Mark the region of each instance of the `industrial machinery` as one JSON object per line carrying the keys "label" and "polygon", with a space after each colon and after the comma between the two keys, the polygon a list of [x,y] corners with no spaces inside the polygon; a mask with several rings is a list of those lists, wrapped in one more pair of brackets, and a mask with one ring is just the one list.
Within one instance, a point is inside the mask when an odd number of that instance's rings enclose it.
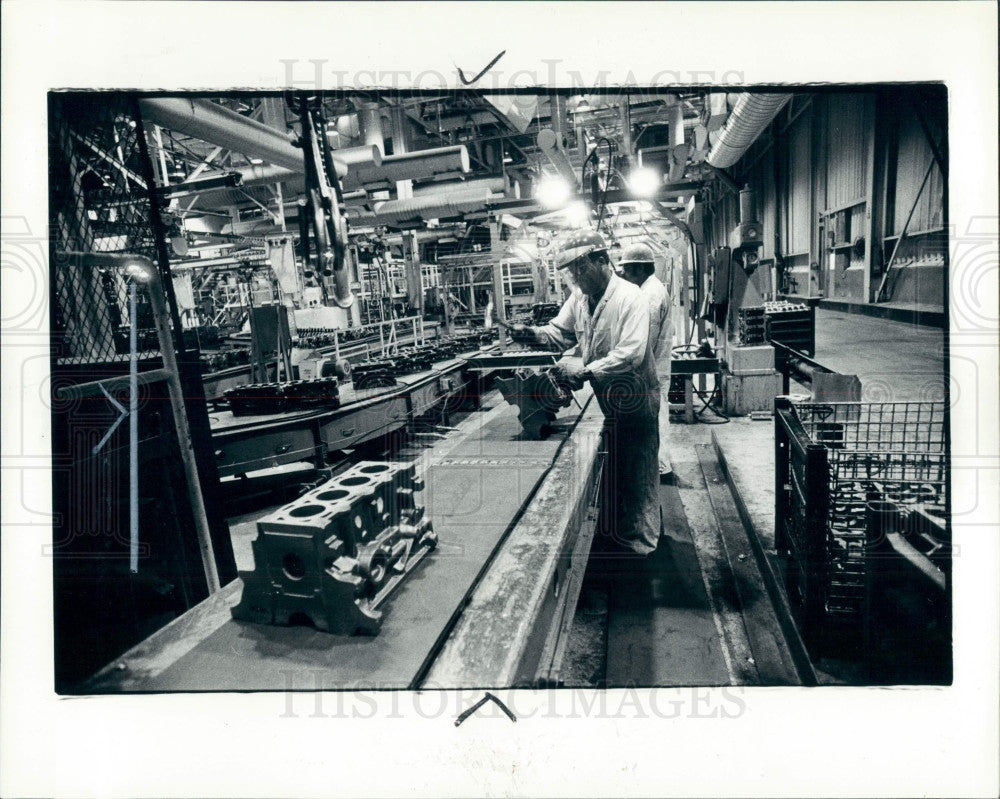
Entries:
{"label": "industrial machinery", "polygon": [[258,522],[258,536],[252,543],[255,571],[239,573],[244,585],[241,601],[232,611],[233,619],[261,624],[290,625],[305,621],[326,632],[345,635],[378,633],[383,616],[378,607],[436,545],[437,538],[417,496],[423,488],[412,464],[362,461],[351,469],[316,488]]}
{"label": "industrial machinery", "polygon": [[742,266],[747,276],[752,275],[756,270],[759,263],[759,251],[763,244],[763,227],[760,222],[756,220],[753,208],[754,201],[753,192],[746,186],[739,194],[739,202],[740,220],[737,226],[731,231],[729,242],[732,253],[733,260]]}
{"label": "industrial machinery", "polygon": [[536,372],[529,369],[518,369],[510,379],[497,378],[496,383],[508,403],[517,406],[520,421],[526,436],[533,439],[541,438],[544,434],[545,428],[553,422],[559,410],[569,406],[573,400],[573,395],[567,386],[559,382],[551,370]]}
{"label": "industrial machinery", "polygon": [[326,132],[326,122],[316,98],[303,95],[298,98],[296,110],[299,114],[302,134],[298,142],[304,153],[306,188],[305,214],[300,214],[301,247],[304,255],[308,254],[309,219],[315,241],[320,282],[326,299],[332,299],[340,308],[349,308],[353,302],[345,256],[347,237],[346,221],[342,214],[343,195]]}

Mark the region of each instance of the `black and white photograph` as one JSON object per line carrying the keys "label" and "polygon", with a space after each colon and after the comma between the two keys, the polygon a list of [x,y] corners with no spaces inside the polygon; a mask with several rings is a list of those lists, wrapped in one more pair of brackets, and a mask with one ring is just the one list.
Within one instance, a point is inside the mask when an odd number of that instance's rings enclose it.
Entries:
{"label": "black and white photograph", "polygon": [[[13,795],[389,795],[405,789],[392,767],[415,770],[419,795],[989,795],[997,783],[996,701],[997,337],[996,66],[996,7],[975,3],[882,3],[869,20],[856,3],[832,3],[846,28],[873,26],[903,48],[907,10],[922,43],[935,27],[917,11],[960,6],[961,30],[982,27],[967,59],[985,53],[974,90],[940,68],[899,75],[833,66],[822,80],[770,48],[771,69],[756,66],[748,37],[792,5],[675,3],[325,4],[151,4],[150,24],[114,3],[80,26],[81,52],[103,48],[104,81],[63,67],[12,90],[5,52],[4,171],[4,706],[18,699],[12,671],[49,710],[3,724],[4,743],[73,718],[37,762],[55,762],[72,733],[80,777],[12,778]],[[670,780],[675,757],[721,765],[747,743],[766,752],[734,756],[744,773],[767,760],[774,782]],[[627,37],[655,21],[670,43],[672,22],[695,38],[679,50],[633,49]],[[395,29],[422,18],[443,37],[434,56],[428,30],[413,29],[405,66],[378,29],[383,17]],[[970,764],[961,776],[927,778],[917,760],[962,748]],[[319,51],[310,20],[342,22],[355,41]],[[548,50],[539,28],[576,13],[589,25]],[[6,629],[15,616],[20,640],[45,656],[26,668]],[[826,775],[818,748],[868,771]],[[606,14],[619,35],[597,50],[589,42]],[[539,762],[552,750],[571,776],[556,780]],[[453,783],[429,765],[441,754],[462,776]],[[258,747],[270,748],[248,772],[229,771]],[[101,750],[121,740],[132,753],[127,766]],[[469,32],[446,21],[461,10],[479,20]],[[979,702],[978,717],[962,732],[953,721]],[[190,777],[158,786],[155,768]],[[38,19],[19,3],[3,17]],[[823,31],[798,26],[822,50]],[[345,773],[341,789],[315,775]],[[715,64],[694,55],[710,40]]]}
{"label": "black and white photograph", "polygon": [[591,94],[326,92],[222,96],[51,93],[50,102],[50,331],[52,343],[56,687],[67,692],[459,687],[889,684],[949,684],[951,676],[951,553],[945,349],[947,94],[942,86],[913,85],[819,91],[629,90]]}

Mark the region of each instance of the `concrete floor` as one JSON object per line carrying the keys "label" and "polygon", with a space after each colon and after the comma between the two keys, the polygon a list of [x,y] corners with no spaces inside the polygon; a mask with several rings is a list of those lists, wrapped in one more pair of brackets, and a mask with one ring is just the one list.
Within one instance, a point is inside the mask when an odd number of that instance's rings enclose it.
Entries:
{"label": "concrete floor", "polygon": [[643,573],[604,575],[593,561],[582,590],[562,674],[565,685],[589,687],[727,685],[737,682],[733,674],[731,646],[723,634],[723,621],[705,577],[703,559],[716,557],[712,550],[713,523],[695,446],[710,442],[709,425],[677,425],[672,458],[679,485],[659,487],[664,529],[659,546]]}
{"label": "concrete floor", "polygon": [[816,309],[816,361],[843,374],[856,374],[862,381],[862,401],[939,401],[944,399],[945,376],[944,331],[933,327],[907,324],[855,314]]}

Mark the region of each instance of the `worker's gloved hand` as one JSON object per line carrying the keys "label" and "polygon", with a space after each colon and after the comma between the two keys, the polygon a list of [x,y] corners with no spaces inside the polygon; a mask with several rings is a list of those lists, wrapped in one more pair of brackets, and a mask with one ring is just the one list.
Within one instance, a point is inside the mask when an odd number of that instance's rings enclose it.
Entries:
{"label": "worker's gloved hand", "polygon": [[523,324],[518,323],[508,327],[512,340],[516,342],[527,343],[534,343],[536,339],[533,327]]}
{"label": "worker's gloved hand", "polygon": [[584,376],[584,367],[578,363],[571,363],[563,362],[555,365],[552,370],[553,377],[559,383],[566,386],[571,390],[575,391],[583,387],[585,381]]}

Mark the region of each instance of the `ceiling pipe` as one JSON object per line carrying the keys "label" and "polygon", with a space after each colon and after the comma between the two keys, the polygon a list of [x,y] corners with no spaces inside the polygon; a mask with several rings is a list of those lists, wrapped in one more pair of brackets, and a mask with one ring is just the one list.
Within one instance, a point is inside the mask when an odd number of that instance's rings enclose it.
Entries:
{"label": "ceiling pipe", "polygon": [[762,133],[792,96],[790,93],[778,94],[761,94],[749,93],[740,95],[728,120],[713,144],[706,161],[711,166],[721,169],[725,169],[735,165],[761,133]]}
{"label": "ceiling pipe", "polygon": [[[338,163],[338,176],[343,180],[352,168],[379,168],[383,162],[381,151],[375,146],[360,146],[335,150],[333,154]],[[239,167],[233,170],[241,174],[243,187],[290,181],[295,179],[302,180],[305,173],[301,170],[296,171],[272,164]],[[348,168],[340,175],[340,163]]]}
{"label": "ceiling pipe", "polygon": [[362,106],[358,111],[357,118],[359,131],[366,145],[374,145],[379,149],[380,153],[384,153],[384,134],[381,121],[380,106],[376,103],[370,103]]}
{"label": "ceiling pipe", "polygon": [[[208,143],[224,147],[249,157],[260,158],[268,163],[300,173],[304,172],[304,159],[302,150],[293,145],[290,135],[204,99],[172,98],[147,98],[139,100],[142,117],[171,130],[198,138]],[[347,174],[348,165],[335,156],[334,160],[338,174]]]}
{"label": "ceiling pipe", "polygon": [[[303,193],[305,184],[303,173],[272,164],[261,164],[236,167],[232,171],[240,175],[241,181],[238,189],[223,188],[199,192],[201,205],[215,203],[222,205],[240,204],[246,201],[246,194],[241,192],[264,185],[272,185],[279,182],[284,183],[284,192],[289,195]],[[335,150],[335,156],[350,168],[365,167],[377,168],[382,165],[382,153],[374,146],[360,146]]]}
{"label": "ceiling pipe", "polygon": [[440,174],[467,173],[471,170],[468,153],[464,145],[456,145],[384,157],[380,167],[359,166],[351,169],[343,181],[343,189],[348,190],[360,188],[391,185],[403,180],[413,180],[428,179]]}
{"label": "ceiling pipe", "polygon": [[495,195],[486,188],[463,194],[447,193],[440,196],[436,195],[383,202],[376,209],[374,214],[360,214],[352,219],[352,223],[382,225],[391,225],[404,222],[424,220],[455,216],[472,211],[481,210]]}
{"label": "ceiling pipe", "polygon": [[484,190],[499,194],[507,194],[510,190],[506,180],[503,176],[475,179],[462,182],[435,183],[413,188],[413,197],[426,197],[435,196],[440,198],[456,194],[467,194]]}

